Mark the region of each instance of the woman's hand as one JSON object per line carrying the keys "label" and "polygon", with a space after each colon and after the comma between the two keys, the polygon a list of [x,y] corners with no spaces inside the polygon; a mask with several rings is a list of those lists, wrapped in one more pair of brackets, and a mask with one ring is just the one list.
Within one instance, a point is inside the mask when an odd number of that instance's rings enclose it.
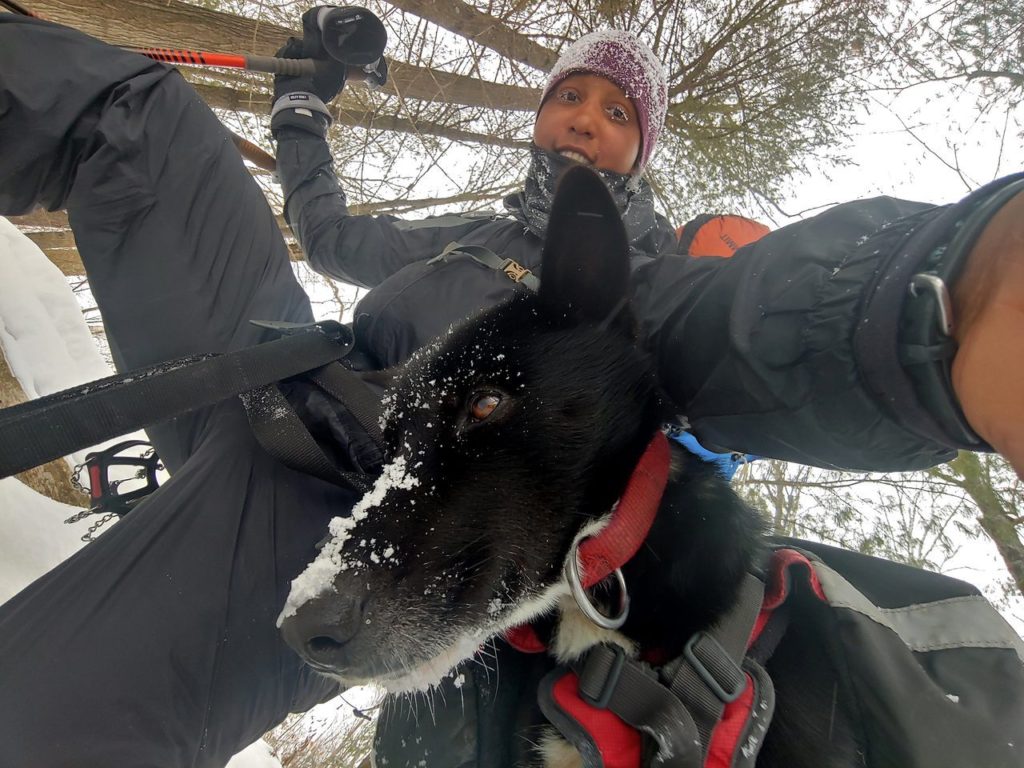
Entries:
{"label": "woman's hand", "polygon": [[955,336],[960,347],[952,366],[953,385],[966,418],[976,432],[1005,457],[1020,477],[1024,478],[1024,192],[1009,201],[989,222],[971,252],[964,270],[953,288]]}

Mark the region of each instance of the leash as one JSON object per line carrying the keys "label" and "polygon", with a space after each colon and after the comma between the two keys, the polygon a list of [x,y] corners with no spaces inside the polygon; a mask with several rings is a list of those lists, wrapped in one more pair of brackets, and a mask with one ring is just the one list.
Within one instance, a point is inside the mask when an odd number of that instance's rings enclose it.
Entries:
{"label": "leash", "polygon": [[234,352],[193,356],[106,378],[0,410],[0,479],[87,447],[240,395],[258,441],[264,449],[292,468],[364,492],[372,485],[368,473],[341,470],[323,451],[276,386],[276,382],[312,371],[308,378],[347,409],[375,446],[383,442],[376,417],[379,404],[357,375],[337,362],[352,348],[351,329],[333,320],[311,324],[255,323],[282,334],[281,338]]}

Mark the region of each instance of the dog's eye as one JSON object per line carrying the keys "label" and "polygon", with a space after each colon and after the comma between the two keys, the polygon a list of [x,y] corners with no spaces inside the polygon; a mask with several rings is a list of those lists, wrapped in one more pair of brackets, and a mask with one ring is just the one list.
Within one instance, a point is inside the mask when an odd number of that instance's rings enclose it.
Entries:
{"label": "dog's eye", "polygon": [[482,421],[488,418],[495,410],[501,402],[501,397],[492,393],[482,393],[471,396],[468,402],[468,408],[470,417],[476,421]]}

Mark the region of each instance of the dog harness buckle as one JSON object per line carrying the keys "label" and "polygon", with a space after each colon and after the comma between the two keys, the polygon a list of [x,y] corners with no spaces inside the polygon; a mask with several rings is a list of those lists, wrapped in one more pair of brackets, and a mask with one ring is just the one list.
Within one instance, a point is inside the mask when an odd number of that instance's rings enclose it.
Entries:
{"label": "dog harness buckle", "polygon": [[746,688],[746,675],[713,635],[700,631],[691,637],[684,648],[683,655],[696,674],[723,704],[733,702],[741,696]]}
{"label": "dog harness buckle", "polygon": [[[595,708],[604,709],[608,707],[617,687],[627,659],[624,649],[617,645],[606,643],[592,649],[588,654],[582,668],[578,671],[579,683],[579,694],[581,699]],[[597,692],[592,690],[598,686]],[[606,658],[611,655],[610,661]]]}

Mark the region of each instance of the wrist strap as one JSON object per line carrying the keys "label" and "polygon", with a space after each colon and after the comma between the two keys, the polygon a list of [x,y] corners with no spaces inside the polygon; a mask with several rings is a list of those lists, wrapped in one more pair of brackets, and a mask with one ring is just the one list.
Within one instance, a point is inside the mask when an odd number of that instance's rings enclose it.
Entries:
{"label": "wrist strap", "polygon": [[953,337],[955,321],[949,288],[959,276],[975,243],[991,219],[1011,198],[1024,191],[1024,179],[1019,179],[1002,187],[976,203],[957,224],[956,233],[946,245],[933,248],[911,279],[900,320],[899,343],[900,361],[910,377],[923,404],[947,432],[960,443],[984,450],[989,448],[970,426],[959,405],[952,382],[951,366],[958,347]]}
{"label": "wrist strap", "polygon": [[308,92],[296,91],[282,95],[274,102],[271,113],[271,121],[282,111],[291,110],[312,117],[314,112],[324,116],[329,126],[332,121],[331,113],[323,101],[315,94]]}

